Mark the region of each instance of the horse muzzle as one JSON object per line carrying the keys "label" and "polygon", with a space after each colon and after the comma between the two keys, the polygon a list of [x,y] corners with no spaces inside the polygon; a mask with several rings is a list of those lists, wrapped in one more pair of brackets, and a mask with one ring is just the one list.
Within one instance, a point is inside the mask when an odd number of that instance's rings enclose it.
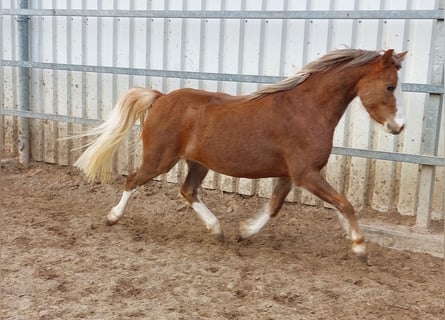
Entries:
{"label": "horse muzzle", "polygon": [[390,133],[394,135],[397,135],[401,133],[405,127],[406,123],[404,119],[399,118],[395,118],[397,119],[387,121],[383,124],[384,130],[388,133]]}

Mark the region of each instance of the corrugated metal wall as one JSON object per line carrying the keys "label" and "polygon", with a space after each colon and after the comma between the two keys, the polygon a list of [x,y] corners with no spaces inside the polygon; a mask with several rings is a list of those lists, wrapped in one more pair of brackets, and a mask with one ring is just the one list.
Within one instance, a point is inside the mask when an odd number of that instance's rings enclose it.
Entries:
{"label": "corrugated metal wall", "polygon": [[[410,50],[400,76],[403,83],[443,84],[443,20],[430,19],[279,19],[150,18],[30,15],[30,60],[34,62],[196,72],[202,73],[286,76],[298,71],[303,65],[334,49],[346,46],[354,48]],[[31,112],[103,120],[121,94],[133,86],[151,87],[166,92],[182,87],[191,87],[234,94],[247,94],[260,87],[258,83],[84,72],[30,68]],[[415,215],[419,212],[429,211],[435,219],[443,218],[443,167],[336,155],[332,155],[326,169],[326,175],[336,189],[346,194],[356,208],[369,207],[382,211],[397,210],[402,214]],[[189,10],[240,11],[384,10],[432,10],[444,5],[443,1],[423,0],[402,1],[344,0],[293,1],[279,0],[247,1],[224,0],[152,1],[94,1],[30,0],[29,9],[64,9],[123,10],[130,13],[135,10]],[[408,126],[401,136],[392,136],[384,133],[380,126],[373,123],[358,101],[354,101],[337,128],[334,140],[335,146],[413,154],[444,155],[443,134],[437,135],[441,141],[429,147],[431,132],[426,140],[424,135],[429,128],[424,119],[430,108],[440,110],[432,114],[432,122],[442,119],[438,128],[443,131],[442,95],[406,92],[405,97]],[[56,139],[87,128],[81,124],[40,119],[31,119],[31,159],[69,165],[79,156],[79,151],[70,151],[81,145],[82,141],[60,141]],[[256,181],[227,177],[211,173],[205,181],[205,186],[231,192],[268,196],[271,190],[271,179]],[[15,15],[1,15],[1,60],[17,60],[17,40]],[[0,100],[4,109],[15,109],[17,105],[17,68],[4,66],[0,71]],[[4,155],[16,154],[17,117],[1,115],[0,147]],[[138,167],[140,149],[127,153],[128,144],[121,149],[116,162],[116,169],[123,174]],[[304,191],[296,190],[289,195],[289,200],[312,204],[321,204],[318,200]],[[179,165],[162,179],[174,182],[184,175],[183,165]],[[17,9],[16,1],[1,0],[1,9]]]}

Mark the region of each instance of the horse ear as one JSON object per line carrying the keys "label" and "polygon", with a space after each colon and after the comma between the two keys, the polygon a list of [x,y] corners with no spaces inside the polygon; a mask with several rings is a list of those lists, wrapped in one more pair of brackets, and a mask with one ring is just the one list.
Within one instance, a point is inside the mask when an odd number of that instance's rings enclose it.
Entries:
{"label": "horse ear", "polygon": [[393,64],[393,58],[394,50],[392,49],[390,49],[385,51],[382,57],[382,61],[384,65],[388,65]]}
{"label": "horse ear", "polygon": [[398,53],[396,55],[400,62],[402,62],[407,54],[408,52],[409,51],[406,51]]}

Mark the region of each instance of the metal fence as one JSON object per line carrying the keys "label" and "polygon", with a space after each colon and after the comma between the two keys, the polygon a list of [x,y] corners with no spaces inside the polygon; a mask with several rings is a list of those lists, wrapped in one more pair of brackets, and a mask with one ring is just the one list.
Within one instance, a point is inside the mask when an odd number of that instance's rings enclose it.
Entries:
{"label": "metal fence", "polygon": [[[443,153],[443,72],[444,60],[443,1],[309,1],[228,1],[114,1],[2,1],[0,31],[2,37],[0,58],[1,72],[0,145],[3,155],[14,154],[19,151],[23,162],[30,156],[33,160],[70,165],[79,155],[79,151],[71,151],[86,141],[61,141],[57,139],[100,123],[120,94],[132,86],[140,85],[166,91],[186,86],[238,94],[254,91],[262,84],[275,82],[298,70],[305,64],[335,47],[345,46],[369,49],[393,48],[410,51],[400,75],[407,109],[408,127],[400,137],[385,135],[378,126],[371,122],[358,101],[353,102],[336,130],[333,153],[326,169],[327,178],[339,190],[346,194],[356,207],[370,207],[381,211],[398,210],[401,214],[416,215],[418,226],[428,228],[431,219],[443,219]],[[237,179],[211,173],[203,184],[207,187],[232,192],[270,196],[272,179],[257,180]],[[116,158],[116,170],[125,173],[137,167],[141,151],[127,152],[132,136]],[[304,191],[295,190],[287,200],[316,205],[323,204]],[[174,182],[182,178],[185,169],[181,163],[161,179]]]}

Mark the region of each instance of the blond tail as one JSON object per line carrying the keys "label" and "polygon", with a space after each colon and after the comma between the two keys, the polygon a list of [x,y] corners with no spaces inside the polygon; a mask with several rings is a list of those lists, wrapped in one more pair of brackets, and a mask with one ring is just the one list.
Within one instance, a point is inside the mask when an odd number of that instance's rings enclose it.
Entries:
{"label": "blond tail", "polygon": [[113,157],[120,145],[127,136],[137,119],[139,119],[142,127],[147,112],[151,106],[161,94],[160,92],[142,88],[132,88],[118,101],[108,118],[102,125],[83,135],[84,136],[99,135],[88,147],[74,164],[86,174],[88,181],[93,181],[98,177],[102,182],[109,180],[112,171]]}

